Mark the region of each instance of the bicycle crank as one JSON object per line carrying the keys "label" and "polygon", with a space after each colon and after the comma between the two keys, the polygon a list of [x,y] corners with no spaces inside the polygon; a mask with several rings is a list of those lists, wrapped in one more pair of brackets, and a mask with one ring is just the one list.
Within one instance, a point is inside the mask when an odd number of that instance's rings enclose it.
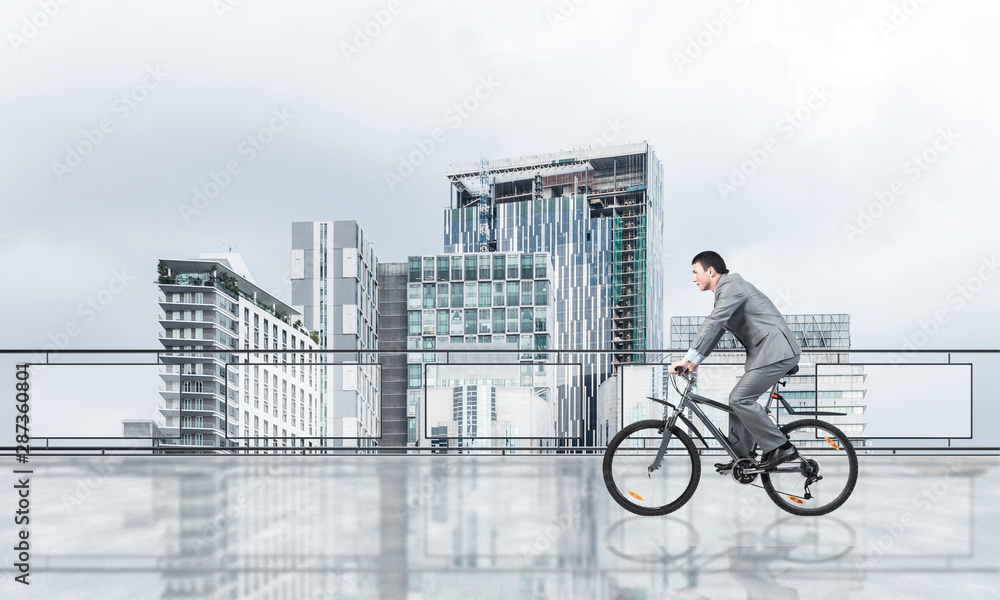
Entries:
{"label": "bicycle crank", "polygon": [[742,458],[734,463],[731,474],[734,480],[738,483],[743,485],[752,484],[757,478],[757,472],[753,472],[758,466],[757,461],[749,458]]}

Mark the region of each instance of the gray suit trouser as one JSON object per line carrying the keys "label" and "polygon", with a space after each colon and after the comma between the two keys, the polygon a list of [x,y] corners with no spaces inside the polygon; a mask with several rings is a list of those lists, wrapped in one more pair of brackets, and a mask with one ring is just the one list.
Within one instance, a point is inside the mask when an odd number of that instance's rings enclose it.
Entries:
{"label": "gray suit trouser", "polygon": [[767,453],[785,443],[788,439],[768,416],[763,406],[756,401],[762,394],[769,391],[771,387],[799,362],[799,355],[768,365],[745,372],[732,391],[729,397],[729,403],[734,412],[730,416],[730,431],[729,440],[739,457],[748,457],[754,440],[758,443],[761,453]]}

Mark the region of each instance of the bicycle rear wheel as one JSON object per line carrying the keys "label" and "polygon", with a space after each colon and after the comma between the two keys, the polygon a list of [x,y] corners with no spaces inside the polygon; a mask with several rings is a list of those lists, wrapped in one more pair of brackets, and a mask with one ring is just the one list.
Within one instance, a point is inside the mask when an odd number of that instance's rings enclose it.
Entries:
{"label": "bicycle rear wheel", "polygon": [[856,484],[858,475],[858,463],[854,448],[843,432],[831,424],[815,419],[805,419],[780,427],[805,460],[793,460],[783,464],[774,471],[762,474],[761,479],[768,496],[782,509],[792,514],[804,516],[816,516],[826,514],[841,506],[850,496]]}
{"label": "bicycle rear wheel", "polygon": [[677,510],[689,500],[697,487],[701,471],[700,457],[690,437],[676,426],[671,429],[671,438],[660,468],[651,473],[647,470],[655,458],[662,439],[666,421],[660,420],[644,420],[629,425],[620,431],[609,443],[603,461],[603,475],[608,490],[617,503],[634,514],[645,516],[663,515]]}

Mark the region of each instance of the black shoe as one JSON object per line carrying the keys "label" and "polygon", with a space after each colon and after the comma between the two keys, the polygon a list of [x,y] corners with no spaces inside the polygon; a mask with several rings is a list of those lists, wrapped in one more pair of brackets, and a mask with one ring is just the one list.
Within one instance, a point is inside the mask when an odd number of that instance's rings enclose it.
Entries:
{"label": "black shoe", "polygon": [[736,461],[731,460],[727,463],[715,463],[715,468],[719,474],[724,474],[732,470]]}
{"label": "black shoe", "polygon": [[773,450],[765,456],[758,468],[766,471],[777,467],[783,463],[797,458],[797,451],[793,445],[785,449],[779,448]]}

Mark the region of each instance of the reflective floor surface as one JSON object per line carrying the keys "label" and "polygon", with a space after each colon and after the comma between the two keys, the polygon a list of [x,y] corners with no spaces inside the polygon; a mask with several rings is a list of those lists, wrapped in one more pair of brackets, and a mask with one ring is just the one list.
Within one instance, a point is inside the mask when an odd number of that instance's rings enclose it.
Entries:
{"label": "reflective floor surface", "polygon": [[782,512],[759,490],[715,474],[706,457],[700,486],[690,504],[666,517],[636,517],[622,510],[607,493],[601,474],[601,456],[440,456],[32,458],[30,480],[29,587],[14,581],[19,539],[17,477],[5,468],[0,505],[0,598],[95,599],[458,599],[787,599],[1000,598],[1000,466],[996,457],[862,457],[858,487],[846,505],[826,517],[795,517]]}

